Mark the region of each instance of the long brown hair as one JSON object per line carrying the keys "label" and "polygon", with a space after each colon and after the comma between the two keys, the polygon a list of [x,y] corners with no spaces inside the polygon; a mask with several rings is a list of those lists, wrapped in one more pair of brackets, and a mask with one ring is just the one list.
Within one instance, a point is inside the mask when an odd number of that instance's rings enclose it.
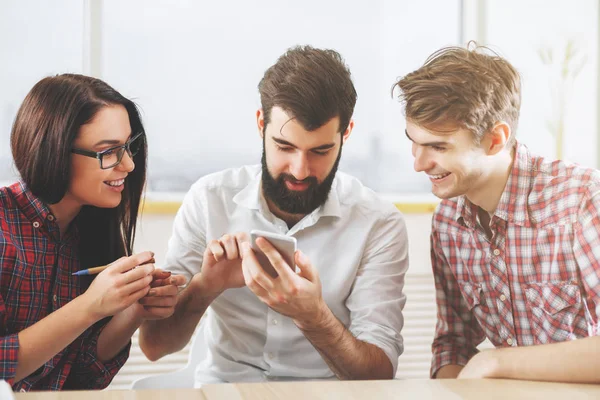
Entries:
{"label": "long brown hair", "polygon": [[[96,78],[75,74],[64,74],[42,79],[28,93],[17,114],[11,133],[11,148],[14,161],[24,183],[34,195],[47,204],[55,204],[63,198],[69,186],[70,176],[71,149],[82,125],[89,123],[102,108],[111,105],[123,105],[128,112],[132,135],[144,131],[139,112],[135,104],[104,82]],[[74,221],[78,229],[80,238],[80,260],[83,267],[102,265],[132,253],[138,213],[146,178],[147,146],[144,139],[144,144],[134,157],[135,169],[128,175],[120,204],[114,208],[101,208],[85,205]]]}

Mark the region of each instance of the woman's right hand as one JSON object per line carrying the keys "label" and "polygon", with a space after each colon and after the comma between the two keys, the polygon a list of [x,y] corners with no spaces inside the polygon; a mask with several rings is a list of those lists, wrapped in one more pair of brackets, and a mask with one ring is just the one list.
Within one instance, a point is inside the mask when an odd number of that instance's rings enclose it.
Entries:
{"label": "woman's right hand", "polygon": [[127,257],[123,257],[114,262],[106,269],[96,276],[87,290],[82,296],[86,299],[91,314],[97,320],[113,315],[125,309],[146,295],[150,289],[154,267],[154,263],[142,265],[153,258],[153,252],[143,252]]}

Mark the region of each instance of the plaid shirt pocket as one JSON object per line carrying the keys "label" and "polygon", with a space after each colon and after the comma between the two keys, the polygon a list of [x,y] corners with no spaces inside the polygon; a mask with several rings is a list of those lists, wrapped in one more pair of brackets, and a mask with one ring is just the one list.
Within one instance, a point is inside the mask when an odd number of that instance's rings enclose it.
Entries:
{"label": "plaid shirt pocket", "polygon": [[525,293],[528,307],[531,313],[531,323],[534,335],[534,344],[544,344],[564,341],[588,336],[587,324],[583,312],[580,289],[576,283],[568,282],[552,282],[534,283],[526,285]]}

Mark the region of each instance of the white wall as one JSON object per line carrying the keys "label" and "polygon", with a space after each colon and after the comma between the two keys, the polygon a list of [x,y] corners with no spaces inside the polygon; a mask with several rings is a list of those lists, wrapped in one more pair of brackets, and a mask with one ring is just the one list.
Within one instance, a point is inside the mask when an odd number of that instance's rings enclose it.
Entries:
{"label": "white wall", "polygon": [[[93,72],[142,106],[150,143],[149,190],[186,192],[190,184],[205,173],[240,164],[259,162],[260,146],[253,115],[259,104],[256,87],[264,71],[287,48],[298,43],[339,49],[352,70],[359,95],[355,116],[356,130],[344,150],[341,168],[355,175],[377,191],[388,193],[424,193],[430,186],[423,175],[412,172],[412,159],[403,130],[404,122],[398,102],[389,95],[395,79],[419,67],[430,53],[443,46],[460,44],[460,40],[479,39],[505,55],[523,75],[523,106],[518,136],[536,152],[553,158],[556,145],[546,125],[557,116],[551,89],[558,79],[559,65],[552,69],[541,62],[537,51],[549,46],[559,58],[569,38],[580,44],[580,58],[587,60],[573,83],[565,117],[565,157],[588,166],[597,166],[597,140],[598,4],[596,0],[565,1],[561,0],[427,0],[421,1],[397,0],[306,0],[301,3],[272,0],[206,2],[187,0],[91,0],[81,1],[7,0],[0,2],[0,122],[0,183],[12,180],[17,176],[10,163],[9,131],[20,102],[35,82],[47,75],[64,72]],[[484,11],[482,21],[468,17],[461,26],[461,3],[466,7],[464,14],[471,15],[475,5]],[[90,20],[100,28],[90,32]],[[460,39],[461,30],[471,36]],[[97,68],[90,69],[90,56]],[[479,23],[483,26],[479,31],[472,25]]]}
{"label": "white wall", "polygon": [[[25,94],[37,80],[49,74],[64,72],[93,72],[140,105],[146,125],[150,146],[149,187],[151,191],[187,191],[191,183],[206,173],[241,164],[259,162],[261,144],[255,126],[255,112],[259,105],[257,85],[264,72],[288,47],[299,44],[334,48],[343,55],[351,69],[359,96],[355,114],[356,128],[344,151],[340,168],[360,178],[372,188],[387,193],[426,192],[428,183],[424,176],[412,173],[409,146],[403,135],[400,105],[391,97],[390,90],[397,77],[417,67],[428,54],[441,46],[458,44],[460,0],[429,0],[420,2],[387,0],[362,1],[358,0],[308,0],[300,2],[270,0],[209,2],[185,0],[87,0],[72,8],[67,0],[52,3],[52,8],[40,0],[9,0],[0,3],[1,29],[0,54],[7,55],[2,78],[11,90],[0,92],[0,182],[13,179],[15,174],[9,171],[8,137],[12,120]],[[97,68],[87,70],[89,51]],[[88,31],[89,20],[101,29]],[[94,4],[98,7],[85,7],[81,4]],[[434,8],[440,13],[429,13]]]}
{"label": "white wall", "polygon": [[26,94],[36,82],[46,75],[62,72],[80,72],[82,68],[83,52],[83,2],[75,2],[68,0],[58,0],[50,2],[36,2],[34,7],[30,1],[9,0],[0,2],[0,179],[0,183],[4,180],[10,180],[17,175],[13,168],[10,153],[9,139],[11,127],[19,106]]}
{"label": "white wall", "polygon": [[[566,42],[573,39],[579,48],[574,65],[585,59],[580,73],[570,84],[570,92],[564,99],[566,103],[564,151],[563,158],[595,169],[598,165],[597,148],[598,129],[597,124],[598,102],[598,0],[565,1],[561,0],[487,0],[487,16],[485,30],[485,40],[512,62],[523,77],[523,100],[518,135],[536,153],[555,158],[555,141],[547,127],[548,121],[555,121],[558,115],[556,103],[560,98],[555,89],[562,73]],[[551,48],[554,58],[554,66],[544,65],[539,55],[541,48]]]}
{"label": "white wall", "polygon": [[[422,62],[430,52],[441,46],[458,44],[459,23],[459,0],[443,1],[430,0],[418,2],[389,0],[354,1],[342,0],[305,0],[300,3],[274,0],[205,2],[148,0],[105,0],[103,9],[102,74],[105,79],[141,105],[148,126],[150,149],[150,171],[149,190],[154,191],[174,190],[183,191],[201,175],[227,167],[259,162],[261,146],[255,123],[255,111],[260,107],[257,86],[264,72],[288,47],[299,44],[337,49],[349,64],[359,96],[354,116],[356,124],[352,137],[345,147],[340,168],[360,178],[375,190],[398,193],[428,190],[428,182],[420,175],[408,173],[412,164],[408,143],[402,132],[401,106],[389,95],[396,78]],[[440,12],[428,13],[434,7]]]}

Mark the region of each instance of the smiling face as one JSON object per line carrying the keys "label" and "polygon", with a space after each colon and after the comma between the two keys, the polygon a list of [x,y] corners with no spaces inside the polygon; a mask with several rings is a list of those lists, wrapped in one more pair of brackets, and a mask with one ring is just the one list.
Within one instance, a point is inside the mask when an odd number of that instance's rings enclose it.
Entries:
{"label": "smiling face", "polygon": [[339,131],[339,117],[333,118],[320,127],[312,131],[308,131],[279,107],[272,107],[270,122],[265,128],[262,110],[257,111],[257,120],[259,132],[263,138],[262,177],[263,191],[267,200],[271,202],[282,212],[292,214],[308,214],[326,202],[341,156],[342,143],[349,137],[353,125],[352,121],[343,136]]}
{"label": "smiling face", "polygon": [[425,172],[432,183],[432,193],[442,199],[446,199],[463,195],[470,196],[486,187],[486,178],[489,174],[490,165],[486,162],[488,156],[484,150],[484,146],[479,146],[474,143],[472,132],[464,129],[459,129],[446,133],[435,133],[407,120],[405,135],[412,141],[412,152],[414,159],[414,169],[418,172]]}
{"label": "smiling face", "polygon": [[[125,152],[120,163],[112,168],[102,169],[97,159],[77,154],[72,154],[70,183],[65,198],[80,205],[89,205],[104,208],[111,208],[116,207],[120,204],[122,197],[121,193],[125,188],[127,175],[134,169],[135,165],[127,152]],[[112,147],[125,144],[132,134],[128,113],[123,105],[110,105],[100,109],[90,122],[81,126],[79,133],[72,146],[77,148],[97,152],[103,151]]]}

